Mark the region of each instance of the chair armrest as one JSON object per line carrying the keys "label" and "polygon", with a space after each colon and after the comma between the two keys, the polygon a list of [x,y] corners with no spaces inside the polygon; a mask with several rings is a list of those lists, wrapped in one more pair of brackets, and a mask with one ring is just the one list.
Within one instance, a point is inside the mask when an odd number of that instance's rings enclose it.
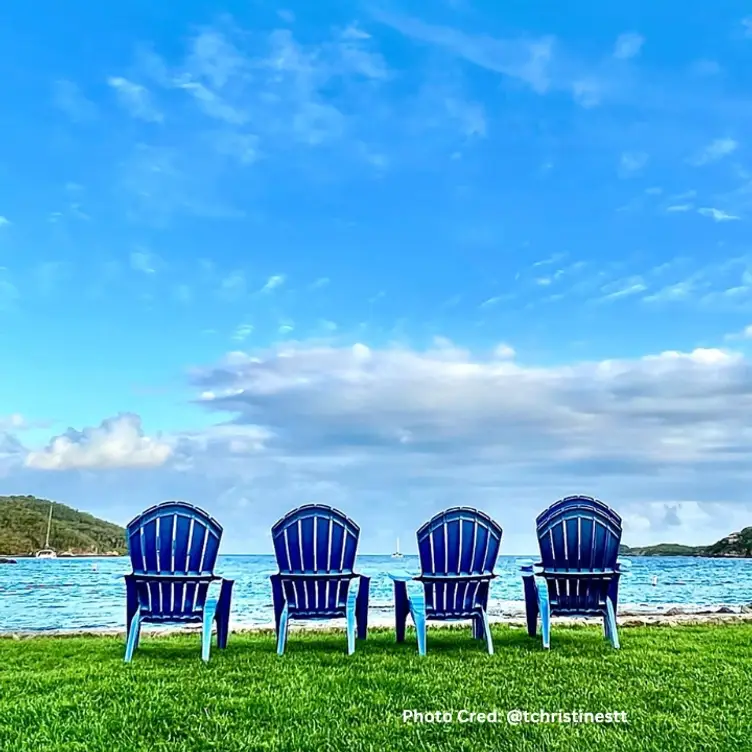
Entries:
{"label": "chair armrest", "polygon": [[519,570],[523,577],[539,574],[544,570],[541,563],[529,558],[516,559],[516,564],[519,566]]}
{"label": "chair armrest", "polygon": [[155,583],[158,582],[196,582],[200,583],[205,582],[214,582],[224,579],[218,575],[174,574],[140,574],[130,573],[122,576],[126,581],[147,582]]}
{"label": "chair armrest", "polygon": [[397,570],[386,573],[390,579],[396,582],[408,582],[413,580],[415,576],[403,570]]}

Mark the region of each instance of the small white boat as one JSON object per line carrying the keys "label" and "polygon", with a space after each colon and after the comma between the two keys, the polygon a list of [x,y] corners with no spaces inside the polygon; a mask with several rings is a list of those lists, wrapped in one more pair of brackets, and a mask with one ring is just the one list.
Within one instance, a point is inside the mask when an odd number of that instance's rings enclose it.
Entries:
{"label": "small white boat", "polygon": [[41,559],[56,559],[57,555],[54,549],[50,548],[49,542],[53,507],[51,503],[46,536],[45,547],[36,553],[36,558]]}
{"label": "small white boat", "polygon": [[394,553],[392,554],[392,558],[403,558],[403,554],[400,551],[400,547],[399,538],[397,538],[396,545],[396,549]]}

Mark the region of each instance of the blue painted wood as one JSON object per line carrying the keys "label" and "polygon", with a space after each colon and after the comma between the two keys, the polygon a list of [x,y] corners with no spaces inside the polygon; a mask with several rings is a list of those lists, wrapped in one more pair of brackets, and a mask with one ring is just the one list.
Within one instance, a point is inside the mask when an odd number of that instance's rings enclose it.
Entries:
{"label": "blue painted wood", "polygon": [[[407,615],[411,615],[416,628],[419,654],[425,656],[427,621],[432,620],[448,621],[471,620],[474,638],[485,639],[489,654],[494,652],[487,611],[490,583],[495,578],[494,569],[499,554],[502,535],[502,528],[485,513],[469,507],[454,507],[437,514],[417,531],[417,539],[421,573],[414,578],[403,572],[389,572],[394,583],[395,601],[396,637],[398,643],[404,640]],[[420,593],[410,594],[406,584],[410,578],[423,585]]]}
{"label": "blue painted wood", "polygon": [[[182,501],[168,501],[147,509],[128,524],[126,533],[132,573],[125,576],[126,588],[126,621],[127,635],[125,661],[129,663],[139,642],[141,625],[145,623],[162,624],[199,623],[203,625],[202,644],[202,659],[209,661],[212,623],[217,622],[217,647],[226,648],[229,631],[229,621],[233,581],[216,576],[214,571],[223,529],[219,523],[199,508]],[[215,582],[221,582],[218,599],[208,599],[210,585]]]}
{"label": "blue painted wood", "polygon": [[615,648],[619,647],[615,615],[618,601],[619,578],[625,569],[617,557],[622,533],[621,517],[601,500],[584,496],[571,496],[559,500],[539,515],[536,521],[541,558],[537,564],[525,564],[521,568],[524,586],[528,631],[531,636],[536,635],[538,615],[540,616],[544,648],[550,647],[550,618],[557,615],[578,616],[600,616],[604,621],[605,634]]}
{"label": "blue painted wood", "polygon": [[354,653],[356,632],[359,640],[367,637],[367,619],[370,579],[354,571],[360,528],[343,513],[327,505],[309,504],[293,510],[278,521],[272,528],[273,544],[279,572],[271,576],[278,654],[284,654],[290,620],[324,620],[346,618],[348,655]]}

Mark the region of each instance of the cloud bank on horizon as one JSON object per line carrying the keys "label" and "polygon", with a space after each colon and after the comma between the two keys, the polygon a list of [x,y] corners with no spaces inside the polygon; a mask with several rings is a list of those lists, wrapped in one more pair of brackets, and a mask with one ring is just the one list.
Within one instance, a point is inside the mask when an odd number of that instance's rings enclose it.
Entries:
{"label": "cloud bank on horizon", "polygon": [[666,24],[643,1],[625,17],[577,3],[561,14],[547,6],[513,9],[469,2],[376,4],[272,7],[233,3],[212,10],[197,2],[157,10],[144,3],[104,14],[77,0],[62,8],[47,0],[44,8],[14,7],[0,31],[3,109],[0,125],[0,310],[0,493],[34,493],[123,523],[143,508],[166,498],[186,498],[210,510],[226,527],[226,552],[269,551],[268,528],[287,509],[316,499],[340,507],[360,523],[365,552],[387,551],[441,507],[468,503],[492,514],[505,527],[504,553],[532,552],[535,515],[556,498],[577,492],[600,496],[624,515],[627,543],[709,542],[752,522],[748,459],[752,446],[752,252],[747,231],[752,209],[749,127],[752,123],[752,20],[741,2],[719,11],[698,3]]}

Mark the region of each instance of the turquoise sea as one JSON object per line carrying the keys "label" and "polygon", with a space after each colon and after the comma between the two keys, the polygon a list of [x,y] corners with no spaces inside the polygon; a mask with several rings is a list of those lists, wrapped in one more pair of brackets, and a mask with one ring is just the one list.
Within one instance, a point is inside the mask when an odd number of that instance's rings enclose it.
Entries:
{"label": "turquoise sea", "polygon": [[[129,560],[124,558],[84,558],[48,560],[20,559],[16,565],[0,565],[0,632],[99,629],[124,629],[125,591],[122,575],[130,571]],[[638,557],[632,559],[632,572],[621,583],[619,613],[660,613],[676,607],[686,611],[700,611],[723,606],[738,610],[742,605],[752,603],[752,559],[707,559],[688,557]],[[219,557],[218,573],[235,580],[233,599],[233,626],[272,625],[271,594],[267,575],[276,570],[274,556],[237,555]],[[359,571],[372,577],[371,591],[372,623],[379,623],[391,620],[392,586],[386,572],[395,569],[418,570],[418,558],[412,555],[396,561],[389,556],[365,556],[358,557]],[[523,613],[522,588],[516,556],[501,556],[498,563],[499,577],[492,583],[491,616],[517,616]]]}

